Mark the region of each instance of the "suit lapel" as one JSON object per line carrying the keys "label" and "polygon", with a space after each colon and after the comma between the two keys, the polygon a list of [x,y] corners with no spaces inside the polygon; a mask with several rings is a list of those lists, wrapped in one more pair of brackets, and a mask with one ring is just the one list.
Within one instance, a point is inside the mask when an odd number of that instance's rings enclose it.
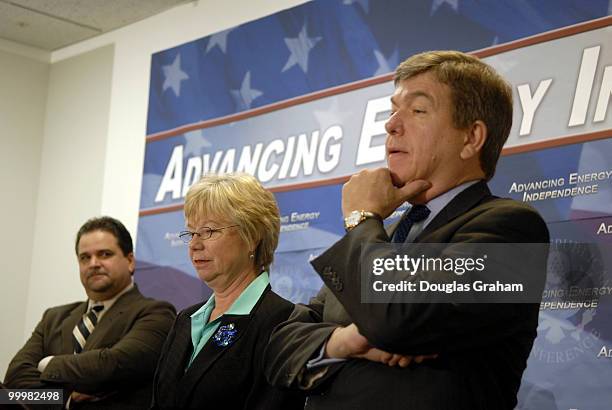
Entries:
{"label": "suit lapel", "polygon": [[62,323],[61,328],[62,352],[66,354],[74,352],[74,346],[72,333],[74,328],[81,319],[87,308],[87,301],[79,304],[69,313],[67,317]]}
{"label": "suit lapel", "polygon": [[192,350],[191,333],[191,322],[189,314],[180,314],[174,327],[174,335],[168,347],[168,350],[164,353],[164,365],[160,369],[160,373],[156,377],[158,381],[160,391],[168,392],[168,394],[176,402],[180,401],[180,397],[175,392],[180,389],[180,383],[175,382],[180,380],[184,377],[186,364],[188,361]]}
{"label": "suit lapel", "polygon": [[415,242],[419,242],[432,232],[446,224],[457,217],[465,213],[479,203],[484,198],[492,195],[485,181],[480,181],[461,192],[446,205],[435,217],[419,235],[415,238]]}
{"label": "suit lapel", "polygon": [[[200,380],[213,366],[218,361],[225,355],[231,355],[240,338],[246,333],[251,322],[251,315],[223,315],[220,326],[198,354],[191,365],[185,373],[179,389],[182,393],[177,397],[187,399],[191,391]],[[213,338],[219,333],[222,327],[232,324],[236,332],[230,344],[226,346],[219,345]],[[187,340],[191,343],[191,339],[188,334]],[[251,314],[256,310],[255,306]],[[187,363],[187,359],[182,362]]]}
{"label": "suit lapel", "polygon": [[120,320],[126,309],[133,307],[134,301],[142,296],[134,285],[134,288],[127,292],[118,299],[104,315],[95,328],[93,332],[88,338],[84,350],[91,350],[101,347],[105,347],[122,336],[123,326],[112,325]]}

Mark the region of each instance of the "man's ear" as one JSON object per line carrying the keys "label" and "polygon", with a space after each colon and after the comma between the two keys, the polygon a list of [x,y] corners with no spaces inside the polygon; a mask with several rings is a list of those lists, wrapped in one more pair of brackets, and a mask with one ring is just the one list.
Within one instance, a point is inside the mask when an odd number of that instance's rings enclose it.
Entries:
{"label": "man's ear", "polygon": [[464,146],[459,156],[465,161],[474,157],[479,158],[481,149],[486,141],[488,134],[487,125],[482,121],[477,119],[470,127],[466,129],[464,136]]}
{"label": "man's ear", "polygon": [[134,254],[135,253],[131,252],[125,257],[128,259],[129,269],[131,274],[133,275],[135,271],[135,259]]}

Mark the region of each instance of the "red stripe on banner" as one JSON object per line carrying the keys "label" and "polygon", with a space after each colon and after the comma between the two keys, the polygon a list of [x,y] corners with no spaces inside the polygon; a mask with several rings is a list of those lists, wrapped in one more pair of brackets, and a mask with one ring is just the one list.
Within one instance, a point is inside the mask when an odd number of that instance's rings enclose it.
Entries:
{"label": "red stripe on banner", "polygon": [[569,26],[513,41],[499,45],[475,51],[471,53],[481,58],[487,57],[505,52],[537,44],[566,37],[585,32],[601,28],[606,27],[612,24],[612,16],[607,16],[601,18]]}
{"label": "red stripe on banner", "polygon": [[145,216],[157,214],[161,213],[172,212],[177,211],[183,209],[184,203],[179,203],[181,204],[175,204],[167,206],[163,206],[154,208],[150,208],[142,210],[139,211],[139,216]]}
{"label": "red stripe on banner", "polygon": [[501,156],[510,155],[549,148],[597,140],[604,139],[612,137],[612,129],[608,129],[606,130],[583,134],[557,137],[551,140],[536,142],[515,147],[510,147],[502,149]]}
{"label": "red stripe on banner", "polygon": [[380,76],[354,82],[303,95],[253,109],[234,114],[203,121],[179,127],[171,130],[149,135],[145,138],[147,143],[164,139],[191,131],[206,128],[238,121],[293,106],[320,99],[326,97],[343,93],[390,81],[392,80],[393,74],[391,73]]}

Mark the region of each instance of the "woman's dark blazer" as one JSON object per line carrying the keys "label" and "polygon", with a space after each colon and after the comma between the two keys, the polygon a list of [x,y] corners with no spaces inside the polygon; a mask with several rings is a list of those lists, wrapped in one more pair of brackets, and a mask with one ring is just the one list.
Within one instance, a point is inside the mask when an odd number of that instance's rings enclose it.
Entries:
{"label": "woman's dark blazer", "polygon": [[190,367],[185,371],[189,359],[193,350],[191,336],[191,323],[190,316],[201,307],[203,303],[192,306],[180,312],[167,338],[158,363],[154,379],[152,408],[216,408],[225,410],[234,409],[304,409],[304,396],[299,392],[284,390],[271,386],[267,383],[263,374],[263,353],[274,327],[288,318],[293,309],[293,304],[274,293],[268,285],[249,315],[223,315],[219,329],[224,325],[234,324],[235,336],[227,346],[219,346],[212,337],[196,357]]}

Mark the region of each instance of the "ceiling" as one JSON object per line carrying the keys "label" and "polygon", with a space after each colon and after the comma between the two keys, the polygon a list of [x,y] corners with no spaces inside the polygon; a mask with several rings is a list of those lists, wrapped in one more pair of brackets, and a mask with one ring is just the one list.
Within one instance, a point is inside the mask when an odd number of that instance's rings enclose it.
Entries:
{"label": "ceiling", "polygon": [[136,22],[192,0],[0,0],[0,38],[43,50],[52,51],[82,41]]}

